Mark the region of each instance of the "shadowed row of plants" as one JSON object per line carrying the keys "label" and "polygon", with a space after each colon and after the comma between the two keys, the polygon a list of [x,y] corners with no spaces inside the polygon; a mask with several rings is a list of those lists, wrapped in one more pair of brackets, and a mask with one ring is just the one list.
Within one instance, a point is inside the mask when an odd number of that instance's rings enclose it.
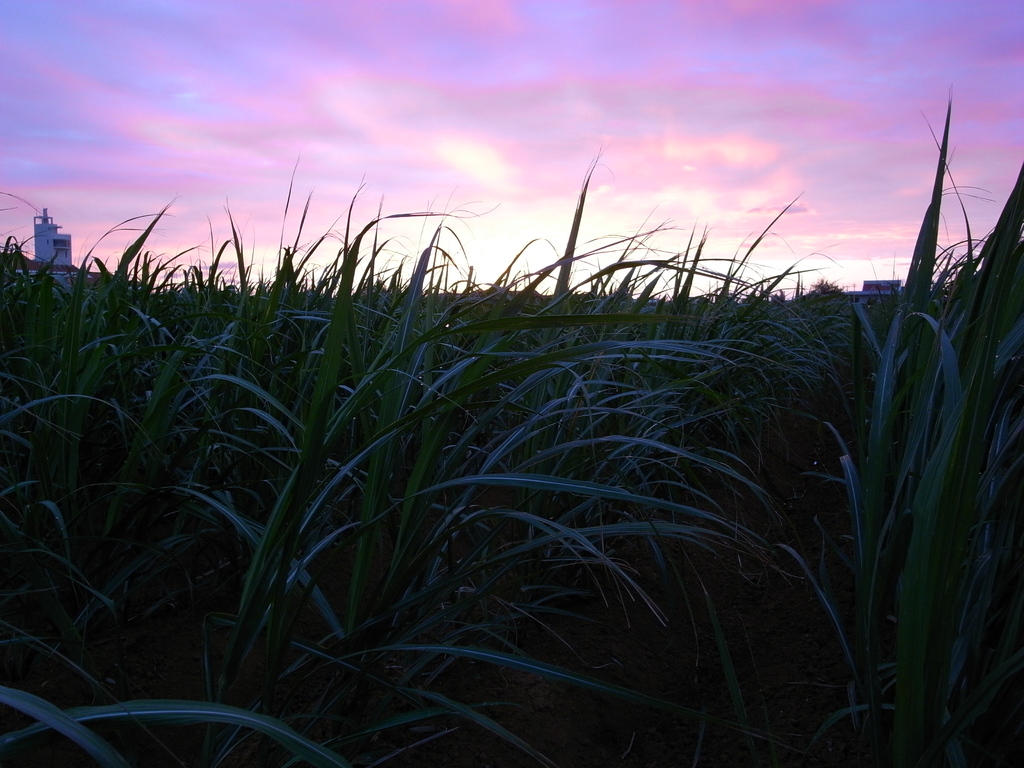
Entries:
{"label": "shadowed row of plants", "polygon": [[[515,625],[566,610],[566,598],[586,593],[598,575],[657,609],[612,551],[616,540],[640,540],[657,552],[669,540],[689,546],[752,547],[761,542],[712,503],[708,485],[734,484],[759,495],[736,456],[777,408],[835,371],[843,322],[826,323],[811,305],[782,304],[770,298],[780,279],[744,283],[736,262],[723,275],[710,271],[703,240],[667,257],[646,246],[643,236],[620,240],[621,258],[570,285],[571,266],[591,255],[575,252],[585,188],[564,260],[544,270],[481,287],[456,278],[441,223],[422,255],[399,268],[385,269],[378,221],[345,232],[336,259],[314,271],[310,266],[329,241],[284,246],[272,277],[255,277],[236,232],[206,267],[177,268],[144,251],[156,217],[115,267],[69,278],[25,269],[17,243],[8,242],[0,271],[0,674],[15,686],[0,688],[0,700],[40,722],[0,737],[0,758],[34,750],[57,730],[106,765],[123,765],[150,725],[208,724],[200,765],[224,764],[258,731],[258,761],[284,765],[293,755],[316,765],[370,764],[387,758],[377,735],[452,713],[473,720],[546,760],[479,710],[439,695],[432,684],[457,657],[519,668],[704,719],[715,718],[529,660],[515,647]],[[128,681],[101,679],[94,658],[99,643],[119,643],[117,627],[193,604],[205,621],[203,700],[134,699]],[[15,687],[38,665],[58,661],[75,670],[93,693],[81,707],[63,711]],[[696,291],[695,280],[717,279],[711,291]],[[119,731],[120,742],[103,741],[96,731]]]}
{"label": "shadowed row of plants", "polygon": [[820,596],[837,628],[854,677],[850,707],[828,721],[850,715],[867,731],[877,766],[1017,766],[1024,760],[1024,444],[1024,168],[1016,181],[993,231],[979,241],[967,229],[967,241],[946,250],[938,247],[949,133],[948,111],[932,197],[921,229],[903,297],[879,317],[857,312],[853,351],[856,440],[843,459],[852,523],[852,550],[837,547],[855,576],[855,614],[847,621],[833,593],[824,561],[815,579]]}
{"label": "shadowed row of plants", "polygon": [[[834,547],[855,573],[856,605],[848,623],[825,570],[804,566],[837,628],[854,676],[848,715],[865,727],[878,765],[1016,765],[1024,754],[1021,495],[1024,174],[992,234],[942,253],[937,246],[949,116],[935,186],[903,298],[880,314],[855,309],[850,359],[835,359],[850,319],[829,301],[775,302],[770,297],[782,277],[744,283],[742,258],[716,275],[700,240],[672,257],[647,249],[643,235],[618,242],[622,258],[571,285],[577,239],[584,189],[564,260],[540,272],[480,287],[454,278],[441,227],[418,260],[386,270],[376,222],[346,233],[337,260],[315,273],[308,266],[327,241],[284,247],[272,278],[254,278],[236,234],[207,268],[175,269],[143,251],[150,229],[95,281],[25,271],[17,242],[8,241],[0,268],[0,626],[1,700],[40,722],[0,738],[0,758],[37,748],[54,730],[72,738],[104,765],[120,765],[149,725],[208,724],[202,764],[230,762],[253,730],[262,734],[258,759],[278,765],[293,755],[318,766],[380,762],[379,733],[454,713],[517,741],[478,709],[442,697],[432,685],[458,657],[521,669],[705,719],[714,718],[526,659],[515,646],[515,625],[561,611],[600,576],[646,600],[613,547],[618,539],[739,547],[764,543],[716,509],[707,488],[726,482],[758,494],[737,458],[776,410],[821,381],[852,371],[855,437],[843,463],[852,519],[852,548]],[[126,680],[102,681],[94,662],[98,644],[117,641],[116,628],[187,602],[205,614],[205,698],[191,701],[131,699]],[[75,670],[93,691],[90,703],[64,712],[16,687],[36,666],[57,660]],[[114,746],[94,734],[105,729],[128,733]],[[225,254],[238,261],[237,273],[219,268]],[[262,670],[258,686],[246,677],[255,664]]]}

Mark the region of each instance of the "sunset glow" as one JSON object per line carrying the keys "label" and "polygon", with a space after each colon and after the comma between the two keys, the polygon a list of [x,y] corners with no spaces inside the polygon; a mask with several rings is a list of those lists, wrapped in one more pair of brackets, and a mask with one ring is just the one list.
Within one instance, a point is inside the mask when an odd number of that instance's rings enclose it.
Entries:
{"label": "sunset glow", "polygon": [[[6,9],[0,30],[5,62],[0,87],[4,114],[0,142],[0,235],[29,238],[34,211],[17,198],[45,208],[73,239],[76,264],[90,251],[105,259],[129,242],[131,232],[99,238],[121,221],[171,207],[150,247],[168,255],[199,245],[189,258],[201,258],[229,234],[228,209],[255,255],[273,253],[282,234],[294,239],[301,202],[312,193],[306,241],[334,227],[359,189],[356,217],[427,210],[459,213],[454,227],[479,278],[493,278],[530,240],[533,268],[546,263],[564,244],[583,177],[597,157],[583,234],[590,239],[669,224],[657,243],[668,251],[684,247],[692,232],[709,231],[709,251],[724,258],[736,253],[792,202],[754,258],[769,271],[798,266],[845,285],[903,275],[925,207],[937,154],[932,136],[953,99],[952,172],[976,231],[990,228],[1024,156],[1024,17],[1018,0],[988,2],[819,0],[695,2],[660,0],[391,0],[366,3],[305,0],[289,3],[193,0],[69,2],[38,1]],[[423,220],[398,229],[411,248],[421,244]],[[958,241],[963,224],[950,218],[946,242]],[[293,172],[295,209],[283,222]]]}

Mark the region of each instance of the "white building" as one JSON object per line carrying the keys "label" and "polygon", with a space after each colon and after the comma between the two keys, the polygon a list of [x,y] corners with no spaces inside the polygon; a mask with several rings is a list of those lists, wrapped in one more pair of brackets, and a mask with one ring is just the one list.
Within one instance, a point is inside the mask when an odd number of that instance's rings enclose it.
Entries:
{"label": "white building", "polygon": [[903,289],[902,280],[871,280],[863,282],[862,291],[847,291],[846,294],[853,303],[869,303],[883,298],[901,295]]}
{"label": "white building", "polygon": [[36,262],[62,267],[71,267],[71,234],[61,234],[57,231],[61,228],[53,223],[53,218],[48,216],[48,209],[44,208],[41,215],[34,217],[34,249]]}

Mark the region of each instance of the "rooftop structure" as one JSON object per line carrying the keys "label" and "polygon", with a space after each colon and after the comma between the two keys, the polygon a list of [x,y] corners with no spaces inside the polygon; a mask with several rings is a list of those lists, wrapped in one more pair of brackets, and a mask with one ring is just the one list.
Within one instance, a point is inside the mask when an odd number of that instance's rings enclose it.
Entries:
{"label": "rooftop structure", "polygon": [[903,289],[902,280],[869,280],[863,282],[862,291],[848,291],[844,294],[849,297],[853,303],[868,303],[887,297],[900,295]]}
{"label": "rooftop structure", "polygon": [[71,252],[71,234],[60,234],[58,230],[62,227],[54,224],[53,218],[48,215],[48,209],[44,208],[41,215],[34,217],[34,236],[33,241],[35,256],[34,261],[42,264],[46,264],[58,267],[72,267]]}

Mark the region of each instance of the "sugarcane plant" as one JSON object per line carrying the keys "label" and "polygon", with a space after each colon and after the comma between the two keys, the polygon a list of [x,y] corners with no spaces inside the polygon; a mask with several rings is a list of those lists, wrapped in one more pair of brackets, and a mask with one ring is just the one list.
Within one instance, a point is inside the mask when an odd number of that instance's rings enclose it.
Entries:
{"label": "sugarcane plant", "polygon": [[835,548],[854,571],[855,609],[851,627],[845,621],[823,564],[816,575],[803,563],[835,625],[854,676],[850,707],[830,717],[822,729],[848,714],[865,728],[877,766],[1018,766],[1024,758],[1024,416],[1024,168],[1019,176],[992,231],[979,241],[972,238],[968,221],[966,241],[953,248],[939,249],[938,238],[947,169],[950,114],[947,110],[932,195],[914,251],[905,289],[880,328],[864,307],[855,307],[853,404],[855,439],[842,458],[852,526],[852,549]]}
{"label": "sugarcane plant", "polygon": [[[301,759],[317,766],[379,763],[395,748],[386,735],[444,715],[471,719],[545,763],[546,759],[476,707],[444,697],[435,684],[458,658],[516,668],[705,720],[721,722],[684,702],[659,701],[524,657],[515,642],[517,624],[567,612],[566,603],[602,580],[658,610],[614,551],[617,541],[637,540],[657,553],[670,541],[684,546],[757,547],[764,542],[714,505],[703,483],[732,483],[760,493],[736,455],[744,437],[805,382],[828,370],[835,343],[769,296],[778,280],[744,282],[734,265],[717,276],[702,255],[704,241],[668,256],[645,248],[643,234],[619,240],[624,256],[584,277],[564,268],[594,254],[575,243],[585,195],[581,195],[565,260],[531,275],[507,276],[490,288],[452,279],[442,222],[418,258],[388,269],[379,225],[412,219],[395,215],[346,229],[337,256],[315,271],[310,266],[329,241],[283,244],[272,276],[256,276],[236,229],[206,267],[180,268],[144,250],[158,215],[111,268],[97,260],[68,282],[23,270],[11,244],[0,270],[0,675],[0,701],[38,722],[0,737],[0,760],[35,749],[56,732],[69,737],[105,766],[123,766],[153,725],[208,725],[198,764],[210,766],[244,758],[249,764],[282,765]],[[202,615],[204,696],[196,700],[137,698],[124,669],[109,679],[97,669],[97,647],[121,642],[117,628],[186,603]],[[18,687],[42,660],[72,669],[91,693],[80,705],[64,710]],[[720,280],[708,295],[695,291],[696,278]],[[554,295],[540,290],[557,275]],[[246,676],[260,669],[255,689]]]}

